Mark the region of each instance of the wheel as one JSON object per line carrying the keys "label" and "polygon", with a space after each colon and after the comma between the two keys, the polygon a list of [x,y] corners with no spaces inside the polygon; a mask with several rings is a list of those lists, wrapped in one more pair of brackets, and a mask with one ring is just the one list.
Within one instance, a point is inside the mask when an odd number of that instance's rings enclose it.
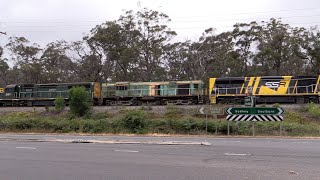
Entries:
{"label": "wheel", "polygon": [[304,102],[304,97],[297,97],[296,99],[296,103],[299,104],[304,104],[305,100]]}

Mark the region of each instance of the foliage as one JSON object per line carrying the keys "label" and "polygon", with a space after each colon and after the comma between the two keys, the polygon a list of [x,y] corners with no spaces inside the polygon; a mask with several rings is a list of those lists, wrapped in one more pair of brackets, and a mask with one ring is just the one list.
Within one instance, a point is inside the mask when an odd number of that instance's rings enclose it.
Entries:
{"label": "foliage", "polygon": [[146,119],[146,114],[144,111],[138,110],[129,110],[131,111],[126,111],[124,117],[122,118],[121,119],[122,122],[125,129],[126,128],[131,133],[144,133],[144,131],[146,127],[146,122],[145,117]]}
{"label": "foliage", "polygon": [[55,110],[58,112],[62,112],[64,110],[65,106],[65,101],[63,97],[59,96],[54,100],[55,108]]}
{"label": "foliage", "polygon": [[280,104],[278,103],[276,103],[272,105],[272,107],[279,108],[280,106]]}
{"label": "foliage", "polygon": [[[139,134],[144,133],[177,134],[205,134],[206,122],[205,118],[170,118],[166,117],[158,118],[152,118],[145,111],[139,110],[124,110],[117,116],[110,116],[110,114],[104,112],[100,113],[95,113],[89,117],[75,117],[71,119],[60,114],[45,114],[33,112],[17,112],[5,114],[0,117],[0,132],[30,132],[53,133],[135,133]],[[282,124],[282,135],[291,136],[320,136],[319,127],[320,129],[320,124],[318,123],[311,122],[307,119],[301,117],[300,113],[289,111],[285,115],[285,122],[255,122],[255,127],[256,135],[267,135],[276,136],[280,135],[280,123]],[[230,122],[230,135],[252,135],[253,122]],[[227,121],[223,120],[212,120],[208,119],[208,134],[227,135],[228,127]]]}
{"label": "foliage", "polygon": [[71,113],[77,116],[83,116],[89,114],[91,109],[90,95],[89,94],[84,87],[80,86],[82,87],[72,87],[69,91],[69,104]]}
{"label": "foliage", "polygon": [[184,111],[180,108],[174,105],[170,105],[166,106],[166,108],[165,117],[170,118],[178,118],[182,116],[183,112]]}
{"label": "foliage", "polygon": [[320,116],[320,109],[319,105],[318,105],[314,103],[309,103],[308,106],[308,112],[314,117],[319,118]]}

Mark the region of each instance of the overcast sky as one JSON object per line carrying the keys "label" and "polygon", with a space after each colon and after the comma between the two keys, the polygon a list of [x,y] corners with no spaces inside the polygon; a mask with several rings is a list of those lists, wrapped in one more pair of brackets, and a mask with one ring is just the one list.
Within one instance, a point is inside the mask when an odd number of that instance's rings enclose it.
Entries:
{"label": "overcast sky", "polygon": [[268,20],[272,17],[281,18],[285,23],[289,23],[292,26],[299,26],[308,27],[320,24],[320,0],[223,0],[219,1],[215,0],[132,0],[0,0],[0,31],[6,32],[7,36],[0,35],[0,44],[4,45],[8,37],[13,36],[24,36],[32,42],[38,43],[42,46],[50,42],[63,39],[67,41],[75,41],[80,40],[86,34],[96,25],[111,20],[116,20],[126,10],[132,10],[137,11],[142,8],[146,7],[150,9],[159,11],[168,15],[173,20],[168,26],[179,34],[176,40],[196,40],[206,28],[213,27],[218,32],[229,30],[236,22],[244,22]]}

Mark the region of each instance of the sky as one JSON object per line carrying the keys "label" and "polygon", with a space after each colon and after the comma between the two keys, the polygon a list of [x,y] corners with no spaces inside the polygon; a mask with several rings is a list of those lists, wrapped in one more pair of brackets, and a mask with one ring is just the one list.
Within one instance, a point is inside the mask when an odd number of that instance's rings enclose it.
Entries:
{"label": "sky", "polygon": [[168,15],[172,21],[168,25],[172,30],[176,31],[178,35],[175,39],[176,41],[193,40],[197,40],[205,29],[213,27],[217,33],[230,30],[235,23],[257,21],[267,21],[271,18],[282,18],[282,21],[289,24],[294,27],[308,27],[320,24],[320,0],[218,0],[123,0],[0,0],[0,32],[7,32],[5,36],[0,34],[0,45],[4,45],[7,41],[8,37],[15,36],[19,37],[21,36],[25,37],[32,42],[43,46],[49,43],[57,40],[76,41],[81,40],[83,36],[89,34],[90,30],[97,25],[107,21],[116,20],[127,10],[139,11],[142,7],[162,12]]}

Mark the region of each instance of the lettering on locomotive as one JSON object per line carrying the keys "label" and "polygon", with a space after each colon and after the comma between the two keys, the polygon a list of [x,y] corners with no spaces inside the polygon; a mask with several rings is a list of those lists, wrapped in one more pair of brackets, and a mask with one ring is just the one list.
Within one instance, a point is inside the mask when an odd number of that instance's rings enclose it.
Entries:
{"label": "lettering on locomotive", "polygon": [[270,88],[277,88],[281,86],[285,87],[286,83],[287,82],[266,82],[265,85],[266,86]]}

